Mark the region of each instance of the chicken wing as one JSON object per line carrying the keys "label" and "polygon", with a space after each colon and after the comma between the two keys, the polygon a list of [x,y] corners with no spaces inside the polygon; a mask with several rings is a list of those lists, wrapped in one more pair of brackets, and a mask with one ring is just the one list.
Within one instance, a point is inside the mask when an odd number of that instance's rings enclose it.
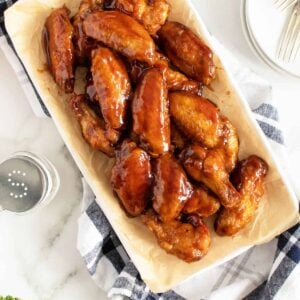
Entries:
{"label": "chicken wing", "polygon": [[[169,67],[165,69],[165,71],[162,69],[165,78],[167,83],[167,87],[169,91],[183,91],[192,93],[198,95],[202,95],[203,86],[201,82],[199,82],[192,80],[188,79],[186,76],[179,72],[174,70],[170,67]],[[155,64],[159,66],[159,63]]]}
{"label": "chicken wing", "polygon": [[203,221],[199,219],[198,224],[195,228],[192,224],[179,222],[181,221],[174,220],[164,223],[159,220],[158,216],[154,214],[154,212],[150,210],[146,214],[142,216],[142,221],[154,234],[160,247],[164,249],[168,253],[174,255],[187,262],[192,262],[200,260],[208,251],[211,241],[210,233],[208,228]]}
{"label": "chicken wing", "polygon": [[72,42],[73,32],[73,28],[70,22],[69,17],[70,12],[64,5],[64,7],[53,10],[46,20],[45,27],[43,33],[43,44],[49,68],[55,81],[65,92],[69,93],[73,92],[75,79],[74,74],[74,48]]}
{"label": "chicken wing", "polygon": [[[154,64],[156,68],[158,68],[164,77],[167,85],[167,89],[170,91],[185,91],[200,95],[202,94],[202,86],[201,82],[197,82],[189,79],[184,75],[179,72],[174,70],[169,66],[169,62],[158,52],[158,57],[161,57]],[[128,69],[133,84],[136,84],[139,80],[144,72],[152,66],[147,65],[147,64],[136,61],[131,61],[127,63]]]}
{"label": "chicken wing", "polygon": [[215,223],[215,228],[218,235],[225,236],[231,236],[247,226],[253,220],[260,201],[264,193],[264,184],[263,182],[268,170],[267,164],[259,157],[253,155],[239,163],[237,168],[232,175],[232,181],[241,195],[241,201],[237,206],[230,208],[223,208]]}
{"label": "chicken wing", "polygon": [[165,24],[158,33],[159,39],[167,56],[176,67],[177,67],[188,76],[200,81],[205,85],[209,85],[215,76],[215,68],[213,60],[213,54],[210,48],[204,44],[204,42],[187,27],[177,22],[166,22]]}
{"label": "chicken wing", "polygon": [[106,125],[106,135],[109,141],[114,144],[118,141],[121,129],[125,128],[125,122],[128,98],[130,94],[131,88],[130,81],[125,67],[122,61],[110,50],[108,48],[100,47],[92,52],[92,65],[91,69],[95,90],[96,88],[96,96],[99,102]]}
{"label": "chicken wing", "polygon": [[180,155],[182,161],[185,169],[190,176],[195,180],[203,183],[209,188],[218,196],[220,201],[223,206],[228,207],[232,207],[236,205],[240,202],[240,195],[231,183],[229,179],[229,174],[226,170],[223,152],[221,149],[216,149],[208,150],[198,145],[191,145],[185,149]]}
{"label": "chicken wing", "polygon": [[79,63],[85,63],[87,59],[89,59],[91,55],[92,50],[96,48],[99,43],[95,40],[89,37],[87,37],[83,30],[83,21],[87,16],[89,14],[93,11],[100,10],[102,9],[103,0],[82,0],[79,7],[78,11],[73,18],[73,22],[74,30],[73,40],[76,58]]}
{"label": "chicken wing", "polygon": [[194,141],[202,144],[210,148],[218,146],[223,141],[223,125],[220,117],[219,110],[213,103],[206,99],[196,95],[184,92],[174,92],[169,94],[170,108],[171,117],[179,128],[190,138]]}
{"label": "chicken wing", "polygon": [[104,124],[104,120],[100,119],[96,114],[86,102],[86,95],[76,95],[71,98],[70,102],[71,108],[79,122],[82,132],[83,136],[89,145],[94,149],[99,150],[111,157],[114,156],[114,148],[110,144],[105,135]]}
{"label": "chicken wing", "polygon": [[143,150],[137,147],[135,143],[128,140],[126,140],[122,143],[121,150],[116,153],[116,161],[112,170],[111,183],[121,202],[127,213],[132,216],[138,216],[144,211],[149,199],[151,188],[151,180],[152,182],[150,159],[149,155]]}
{"label": "chicken wing", "polygon": [[183,208],[182,212],[186,214],[196,213],[198,215],[202,217],[208,217],[214,214],[218,211],[220,207],[220,203],[217,198],[213,195],[206,189],[203,187],[198,186],[200,187],[195,187],[190,197],[185,204],[184,208]]}
{"label": "chicken wing", "polygon": [[170,123],[168,107],[167,92],[166,85],[163,77],[160,72],[155,67],[146,71],[135,92],[133,97],[132,104],[133,132],[139,136],[141,147],[147,151],[152,155],[156,157],[168,151],[170,147]]}
{"label": "chicken wing", "polygon": [[82,19],[83,19],[89,14],[94,11],[102,10],[104,0],[82,0],[80,4],[77,12],[75,16],[74,16],[75,18],[79,17]]}
{"label": "chicken wing", "polygon": [[170,153],[168,153],[157,159],[154,163],[153,170],[154,177],[153,196],[153,207],[155,211],[159,214],[160,218],[163,222],[168,222],[177,218],[185,204],[191,195],[192,191],[192,187],[188,180],[184,171],[181,166]]}
{"label": "chicken wing", "polygon": [[155,44],[147,31],[136,20],[129,16],[118,11],[96,11],[88,15],[83,22],[84,31],[87,36],[103,43],[114,50],[119,52],[123,55],[132,60],[138,60],[147,63],[152,66],[157,59],[157,55],[155,49]]}
{"label": "chicken wing", "polygon": [[223,142],[222,146],[219,147],[223,149],[223,150],[225,166],[227,172],[229,173],[235,168],[238,158],[239,144],[239,140],[236,128],[231,124],[231,123],[226,117],[222,116],[223,128]]}
{"label": "chicken wing", "polygon": [[111,0],[109,1],[105,1],[105,8],[110,9],[117,9],[125,13],[130,15],[143,25],[148,32],[149,32],[153,37],[156,33],[166,21],[169,15],[171,6],[169,4],[166,0],[154,0],[150,1],[144,0]]}

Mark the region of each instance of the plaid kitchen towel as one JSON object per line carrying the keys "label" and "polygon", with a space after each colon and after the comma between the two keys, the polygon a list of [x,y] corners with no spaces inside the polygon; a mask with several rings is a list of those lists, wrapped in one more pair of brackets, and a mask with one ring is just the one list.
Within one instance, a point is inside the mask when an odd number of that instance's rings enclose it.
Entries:
{"label": "plaid kitchen towel", "polygon": [[[298,224],[267,244],[253,247],[241,255],[222,265],[204,272],[180,285],[173,290],[162,294],[153,294],[142,280],[139,274],[97,203],[94,195],[83,179],[84,192],[82,214],[79,219],[78,238],[78,247],[89,272],[98,286],[107,291],[109,297],[117,299],[127,297],[131,299],[239,299],[300,299],[300,289],[299,285],[300,273],[300,228]],[[232,72],[242,91],[246,97],[257,121],[265,134],[280,161],[284,161],[284,142],[282,133],[280,129],[278,113],[272,100],[272,89],[270,85],[247,69],[241,68],[228,52],[219,45],[216,40],[216,45],[219,49],[219,53]],[[47,110],[27,75],[26,71],[14,51],[13,46],[6,34],[3,22],[3,11],[16,1],[8,0],[0,0],[0,47],[10,63],[34,111],[37,116],[50,116]]]}

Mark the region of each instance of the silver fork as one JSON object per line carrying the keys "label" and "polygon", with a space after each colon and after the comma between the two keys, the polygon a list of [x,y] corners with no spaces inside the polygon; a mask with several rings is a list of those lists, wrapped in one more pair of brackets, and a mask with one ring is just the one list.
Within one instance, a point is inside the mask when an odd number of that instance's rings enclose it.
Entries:
{"label": "silver fork", "polygon": [[274,4],[276,5],[278,9],[284,10],[295,4],[298,1],[296,0],[275,0]]}
{"label": "silver fork", "polygon": [[277,56],[278,59],[289,63],[294,61],[296,57],[299,50],[300,42],[300,0],[297,0],[292,12],[292,14],[284,31],[281,38],[278,49]]}

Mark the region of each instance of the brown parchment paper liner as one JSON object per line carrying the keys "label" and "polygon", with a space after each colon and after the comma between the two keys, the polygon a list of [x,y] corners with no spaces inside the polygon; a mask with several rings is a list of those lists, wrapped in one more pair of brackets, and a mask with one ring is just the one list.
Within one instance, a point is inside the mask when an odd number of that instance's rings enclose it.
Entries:
{"label": "brown parchment paper liner", "polygon": [[[201,261],[188,264],[171,255],[166,254],[157,244],[153,235],[141,222],[139,218],[132,219],[126,216],[112,192],[109,182],[109,176],[112,162],[103,155],[90,149],[83,139],[77,123],[69,109],[68,104],[69,97],[60,91],[45,67],[46,60],[41,47],[41,32],[46,18],[49,14],[51,9],[65,5],[70,9],[73,15],[78,7],[80,0],[20,0],[5,12],[5,24],[16,50],[36,88],[50,112],[59,131],[84,176],[97,196],[98,202],[144,280],[153,292],[163,292],[175,286],[184,280],[207,268],[215,266],[230,259],[254,245],[265,243],[298,222],[299,218],[297,201],[285,179],[285,175],[281,173],[262,132],[253,118],[248,105],[230,76],[228,72],[215,55],[215,60],[218,68],[217,77],[210,90],[205,89],[205,95],[215,102],[238,130],[240,141],[240,159],[244,158],[251,154],[257,154],[267,161],[270,168],[266,181],[266,192],[255,221],[243,231],[234,237],[217,237],[212,228],[212,220],[209,221],[212,234],[212,245],[208,254]],[[193,29],[200,36],[213,48],[210,37],[204,25],[190,2],[186,0],[169,0],[172,5],[172,11],[170,19],[181,22]]]}

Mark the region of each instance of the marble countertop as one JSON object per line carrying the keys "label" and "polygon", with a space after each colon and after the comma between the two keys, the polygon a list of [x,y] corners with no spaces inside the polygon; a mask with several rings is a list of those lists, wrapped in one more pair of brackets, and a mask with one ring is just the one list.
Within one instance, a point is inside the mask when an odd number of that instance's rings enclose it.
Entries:
{"label": "marble countertop", "polygon": [[31,214],[19,216],[3,212],[0,217],[0,295],[10,294],[25,299],[35,300],[50,299],[104,299],[105,295],[93,282],[87,272],[76,247],[77,219],[80,213],[80,205],[82,193],[80,174],[74,162],[57,131],[51,119],[40,119],[35,116],[25,98],[23,92],[16,81],[15,76],[0,50],[0,97],[1,101],[0,122],[0,135],[1,139],[0,154],[0,160],[4,158],[10,153],[20,150],[27,150],[46,156],[56,167],[61,177],[61,185],[58,193],[54,200],[47,206]]}
{"label": "marble countertop", "polygon": [[[79,171],[65,146],[54,125],[50,119],[40,119],[35,116],[26,100],[13,72],[0,49],[0,99],[1,103],[0,118],[0,160],[12,152],[19,150],[27,150],[47,156],[55,165],[61,177],[61,186],[57,196],[48,206],[31,214],[22,216],[5,213],[0,214],[0,295],[12,294],[23,299],[38,300],[83,299],[87,300],[100,299],[105,299],[105,293],[97,287],[89,276],[79,254],[76,249],[77,219],[80,213],[80,205],[82,194],[82,189]],[[300,97],[300,90],[299,81],[277,74],[262,63],[250,50],[242,32],[239,12],[240,0],[195,0],[195,4],[211,33],[228,49],[233,52],[242,64],[249,67],[272,84],[275,98],[279,109],[283,128],[285,132],[288,157],[291,163],[290,174],[296,193],[300,196],[300,168],[300,124],[299,119]]]}

